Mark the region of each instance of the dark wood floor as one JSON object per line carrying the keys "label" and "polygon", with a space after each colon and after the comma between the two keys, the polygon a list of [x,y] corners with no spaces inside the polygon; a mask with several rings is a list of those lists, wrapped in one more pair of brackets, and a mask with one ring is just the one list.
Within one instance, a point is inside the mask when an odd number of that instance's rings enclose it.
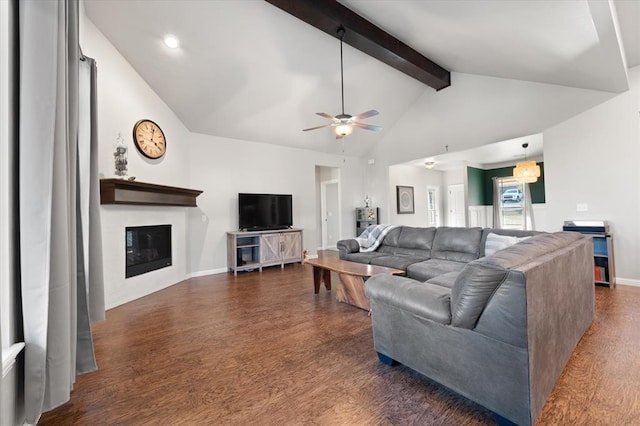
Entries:
{"label": "dark wood floor", "polygon": [[[70,402],[42,416],[40,425],[175,425],[244,424],[275,425],[299,424],[340,425],[397,425],[401,424],[474,425],[493,424],[492,413],[404,367],[390,367],[379,362],[373,349],[370,319],[366,312],[338,302],[323,288],[318,296],[313,294],[311,266],[297,264],[266,269],[261,273],[222,274],[191,279],[151,295],[108,311],[106,321],[93,326],[99,371],[78,377]],[[572,356],[538,420],[538,425],[640,425],[640,288],[620,287],[614,289],[596,288],[598,316]]]}

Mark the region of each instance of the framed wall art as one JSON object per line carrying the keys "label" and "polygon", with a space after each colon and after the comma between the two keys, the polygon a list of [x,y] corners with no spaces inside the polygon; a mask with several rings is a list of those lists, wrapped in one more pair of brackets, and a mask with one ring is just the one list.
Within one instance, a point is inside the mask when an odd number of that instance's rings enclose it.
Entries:
{"label": "framed wall art", "polygon": [[397,214],[411,214],[415,213],[414,208],[414,188],[410,186],[396,186],[397,198]]}

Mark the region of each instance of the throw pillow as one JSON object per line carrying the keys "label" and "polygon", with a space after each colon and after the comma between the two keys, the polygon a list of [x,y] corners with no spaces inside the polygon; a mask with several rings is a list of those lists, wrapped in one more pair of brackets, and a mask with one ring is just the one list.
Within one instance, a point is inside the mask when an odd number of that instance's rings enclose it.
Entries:
{"label": "throw pillow", "polygon": [[489,256],[500,250],[507,248],[513,245],[530,237],[516,237],[512,236],[500,235],[492,233],[488,233],[485,245],[485,256]]}

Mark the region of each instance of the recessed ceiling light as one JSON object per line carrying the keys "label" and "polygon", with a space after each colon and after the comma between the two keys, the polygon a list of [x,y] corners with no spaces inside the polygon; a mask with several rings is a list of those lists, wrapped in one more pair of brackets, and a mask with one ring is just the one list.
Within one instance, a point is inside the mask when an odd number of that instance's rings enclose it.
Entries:
{"label": "recessed ceiling light", "polygon": [[167,47],[174,49],[178,47],[179,47],[179,41],[175,36],[171,35],[167,35],[164,39],[164,42]]}

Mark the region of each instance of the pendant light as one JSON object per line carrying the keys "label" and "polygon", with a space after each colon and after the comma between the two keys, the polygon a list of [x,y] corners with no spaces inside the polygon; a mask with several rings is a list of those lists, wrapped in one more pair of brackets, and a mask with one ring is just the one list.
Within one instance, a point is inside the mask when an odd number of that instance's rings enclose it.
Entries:
{"label": "pendant light", "polygon": [[535,161],[527,161],[527,153],[528,143],[523,143],[522,146],[525,151],[525,157],[524,161],[518,162],[513,170],[513,176],[524,183],[532,183],[536,182],[541,173],[540,172],[540,168]]}

